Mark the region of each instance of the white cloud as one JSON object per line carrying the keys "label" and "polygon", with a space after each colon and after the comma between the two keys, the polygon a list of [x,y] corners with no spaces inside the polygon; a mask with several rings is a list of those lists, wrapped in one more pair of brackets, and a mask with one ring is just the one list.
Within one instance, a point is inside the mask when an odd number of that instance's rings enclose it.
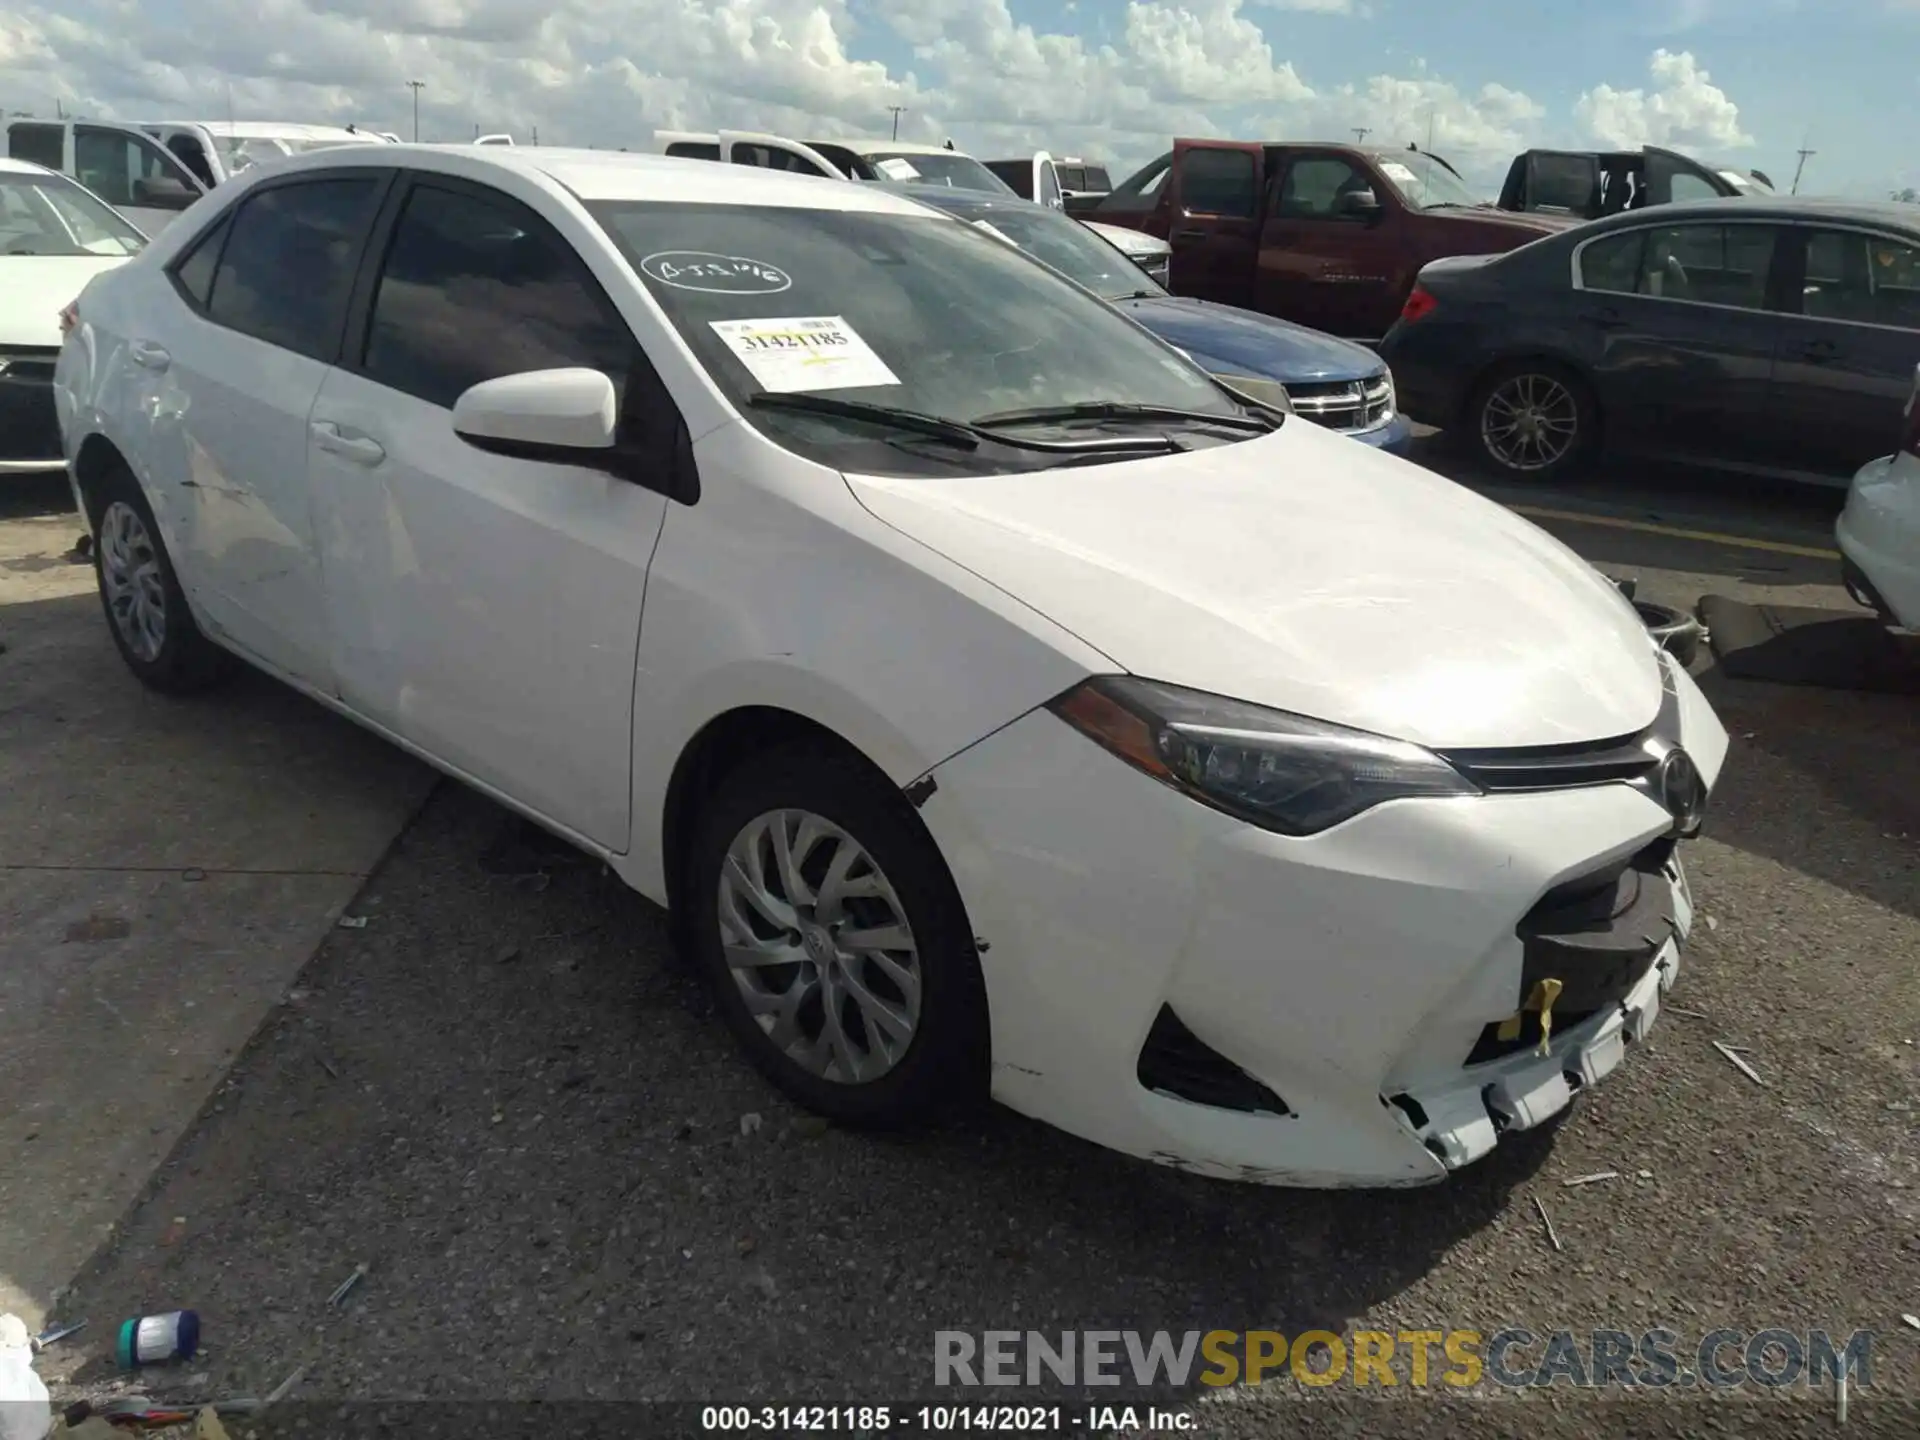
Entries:
{"label": "white cloud", "polygon": [[[0,12],[0,88],[9,109],[160,119],[246,116],[356,123],[408,134],[414,80],[421,80],[422,138],[469,139],[476,128],[563,143],[647,148],[654,129],[739,127],[817,136],[886,132],[899,105],[901,138],[955,142],[991,157],[1039,147],[1103,158],[1126,170],[1163,152],[1176,135],[1339,139],[1364,126],[1372,143],[1428,142],[1470,171],[1490,173],[1520,149],[1562,138],[1536,98],[1501,83],[1459,84],[1413,62],[1408,72],[1333,83],[1301,74],[1285,54],[1277,9],[1351,14],[1355,35],[1369,34],[1363,0],[1134,0],[1081,5],[1080,33],[1052,32],[1017,19],[1007,0],[15,0]],[[1574,119],[1607,143],[1675,142],[1716,147],[1746,142],[1734,105],[1687,53],[1654,55],[1651,90],[1617,90],[1602,84],[1581,97]]]}
{"label": "white cloud", "polygon": [[1663,48],[1655,51],[1648,66],[1654,88],[1619,90],[1603,83],[1580,96],[1573,107],[1575,119],[1594,141],[1610,146],[1630,149],[1649,144],[1720,150],[1751,145],[1754,139],[1740,127],[1738,106],[1711,79],[1690,51],[1672,52]]}

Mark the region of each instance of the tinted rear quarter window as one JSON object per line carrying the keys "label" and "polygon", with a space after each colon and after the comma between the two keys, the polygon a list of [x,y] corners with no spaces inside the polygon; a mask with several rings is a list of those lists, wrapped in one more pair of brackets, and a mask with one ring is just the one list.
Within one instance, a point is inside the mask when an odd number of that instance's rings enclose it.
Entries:
{"label": "tinted rear quarter window", "polygon": [[376,289],[364,361],[367,378],[432,404],[450,408],[464,390],[489,379],[536,370],[581,366],[604,371],[622,390],[636,350],[631,334],[573,249],[529,211],[511,199],[421,185],[409,196],[393,236]]}
{"label": "tinted rear quarter window", "polygon": [[330,363],[335,359],[355,264],[381,194],[382,181],[369,175],[274,185],[245,199],[236,213],[214,277],[207,311],[214,322],[264,341]]}
{"label": "tinted rear quarter window", "polygon": [[197,240],[183,258],[175,262],[172,271],[176,285],[196,305],[205,310],[210,297],[215,270],[221,255],[221,248],[231,223],[230,216],[222,219]]}
{"label": "tinted rear quarter window", "polygon": [[1617,293],[1634,293],[1640,271],[1640,256],[1645,237],[1645,231],[1636,230],[1595,239],[1581,251],[1579,264],[1582,288],[1591,291]]}
{"label": "tinted rear quarter window", "polygon": [[16,123],[9,128],[9,157],[41,165],[56,171],[62,171],[64,163],[64,127],[56,124]]}

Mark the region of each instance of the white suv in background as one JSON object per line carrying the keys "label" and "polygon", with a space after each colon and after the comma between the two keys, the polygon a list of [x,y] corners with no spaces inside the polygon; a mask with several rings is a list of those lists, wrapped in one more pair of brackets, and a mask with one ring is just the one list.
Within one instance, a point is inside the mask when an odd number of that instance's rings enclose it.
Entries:
{"label": "white suv in background", "polygon": [[130,669],[158,690],[204,687],[237,655],[567,838],[669,909],[747,1056],[792,1097],[847,1124],[899,1125],[983,1095],[1117,1149],[1196,1172],[1275,1184],[1406,1185],[1434,1181],[1564,1108],[1649,1032],[1694,914],[1677,847],[1697,831],[1728,740],[1707,702],[1610,582],[1541,529],[1443,478],[1238,395],[1098,298],[1001,240],[881,187],[616,152],[395,145],[315,152],[241,174],[134,260],[86,286],[56,371],[67,457],[94,545],[106,621]]}
{"label": "white suv in background", "polygon": [[1852,481],[1845,506],[1836,523],[1836,540],[1843,555],[1844,582],[1856,600],[1876,610],[1889,626],[1911,633],[1920,632],[1920,373],[1918,369],[1907,406],[1900,450],[1863,466]]}

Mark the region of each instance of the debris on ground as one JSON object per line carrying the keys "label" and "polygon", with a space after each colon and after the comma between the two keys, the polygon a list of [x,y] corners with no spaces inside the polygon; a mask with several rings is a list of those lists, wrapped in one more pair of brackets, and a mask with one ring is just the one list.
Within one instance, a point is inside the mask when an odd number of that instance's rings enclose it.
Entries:
{"label": "debris on ground", "polygon": [[741,1136],[749,1136],[762,1128],[762,1116],[756,1112],[748,1112],[741,1116],[739,1122]]}
{"label": "debris on ground", "polygon": [[1637,1178],[1644,1180],[1649,1180],[1653,1178],[1653,1172],[1648,1169],[1642,1169],[1637,1172]]}
{"label": "debris on ground", "polygon": [[323,1054],[316,1052],[315,1057],[322,1069],[333,1079],[340,1079],[340,1073],[336,1066]]}
{"label": "debris on ground", "polygon": [[1904,1323],[1911,1328],[1920,1331],[1920,1317],[1909,1313],[1903,1313],[1901,1318]]}
{"label": "debris on ground", "polygon": [[94,914],[74,923],[66,929],[64,939],[66,943],[91,943],[126,938],[130,935],[131,925],[126,919],[117,916]]}
{"label": "debris on ground", "polygon": [[1731,1046],[1723,1042],[1713,1041],[1713,1047],[1755,1084],[1764,1088],[1768,1084],[1759,1074],[1743,1057],[1747,1047]]}
{"label": "debris on ground", "polygon": [[796,1117],[793,1123],[793,1130],[803,1138],[817,1138],[826,1134],[830,1127],[830,1122],[819,1116],[808,1115]]}
{"label": "debris on ground", "polygon": [[757,1249],[757,1240],[751,1235],[743,1235],[736,1240],[736,1252],[743,1257],[748,1256]]}
{"label": "debris on ground", "polygon": [[361,929],[366,928],[369,922],[369,917],[363,916],[346,916],[342,915],[338,923],[339,928],[354,929]]}
{"label": "debris on ground", "polygon": [[84,1329],[88,1322],[83,1319],[70,1324],[58,1326],[50,1326],[32,1339],[31,1347],[36,1353]]}
{"label": "debris on ground", "polygon": [[1563,1181],[1563,1188],[1573,1188],[1590,1184],[1603,1182],[1619,1178],[1619,1172],[1610,1170],[1582,1175]]}
{"label": "debris on ground", "polygon": [[189,867],[182,872],[182,881],[193,883],[204,881],[207,877],[206,871],[197,867]]}
{"label": "debris on ground", "polygon": [[1704,918],[1709,931],[1717,931],[1718,927],[1718,922],[1716,917],[1709,915]]}
{"label": "debris on ground", "polygon": [[1701,1020],[1708,1018],[1704,1012],[1679,1006],[1668,1005],[1663,1007],[1663,1012]]}
{"label": "debris on ground", "polygon": [[1544,1203],[1537,1196],[1533,1198],[1533,1203],[1543,1222],[1547,1237],[1555,1251],[1560,1253],[1563,1249]]}
{"label": "debris on ground", "polygon": [[195,1417],[194,1426],[194,1440],[230,1440],[229,1434],[212,1406],[203,1406]]}
{"label": "debris on ground", "polygon": [[331,1294],[328,1301],[329,1307],[338,1307],[368,1273],[368,1262],[363,1261],[358,1263],[355,1269]]}
{"label": "debris on ground", "polygon": [[520,947],[511,945],[503,947],[496,952],[494,958],[495,964],[507,964],[518,960],[522,953]]}

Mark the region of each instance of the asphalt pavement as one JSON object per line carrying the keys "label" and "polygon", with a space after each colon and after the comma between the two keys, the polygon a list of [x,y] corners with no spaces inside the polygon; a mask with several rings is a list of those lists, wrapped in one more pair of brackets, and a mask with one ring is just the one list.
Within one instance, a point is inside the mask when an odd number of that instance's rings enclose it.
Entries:
{"label": "asphalt pavement", "polygon": [[[1677,985],[1652,1039],[1551,1131],[1518,1135],[1440,1188],[1381,1194],[1286,1192],[1210,1182],[1114,1156],[1004,1112],[923,1137],[882,1139],[830,1130],[780,1099],[739,1059],[652,908],[584,861],[502,846],[518,829],[490,802],[443,781],[347,909],[364,927],[329,929],[179,1144],[61,1304],[93,1325],[40,1360],[63,1394],[112,1392],[111,1323],[146,1311],[195,1307],[213,1351],[163,1380],[201,1392],[261,1394],[301,1366],[308,1399],[834,1402],[1025,1400],[1027,1392],[935,1392],[932,1339],[937,1330],[1499,1331],[1674,1330],[1684,1353],[1712,1330],[1875,1331],[1872,1371],[1850,1393],[1849,1432],[1911,1434],[1920,1429],[1919,1332],[1901,1317],[1920,1310],[1920,982],[1920,752],[1913,701],[1726,680],[1704,660],[1700,677],[1734,739],[1707,833],[1687,856],[1700,919]],[[1712,591],[1848,608],[1825,551],[1838,495],[1766,495],[1691,478],[1618,473],[1549,494],[1503,495],[1655,600],[1688,606]],[[1836,1396],[1804,1385],[1641,1395],[1477,1389],[1471,1402],[1409,1387],[1279,1384],[1198,1407],[1206,1431],[1239,1434],[1773,1435],[1833,1428]],[[362,1263],[366,1275],[337,1307],[328,1297]]]}

